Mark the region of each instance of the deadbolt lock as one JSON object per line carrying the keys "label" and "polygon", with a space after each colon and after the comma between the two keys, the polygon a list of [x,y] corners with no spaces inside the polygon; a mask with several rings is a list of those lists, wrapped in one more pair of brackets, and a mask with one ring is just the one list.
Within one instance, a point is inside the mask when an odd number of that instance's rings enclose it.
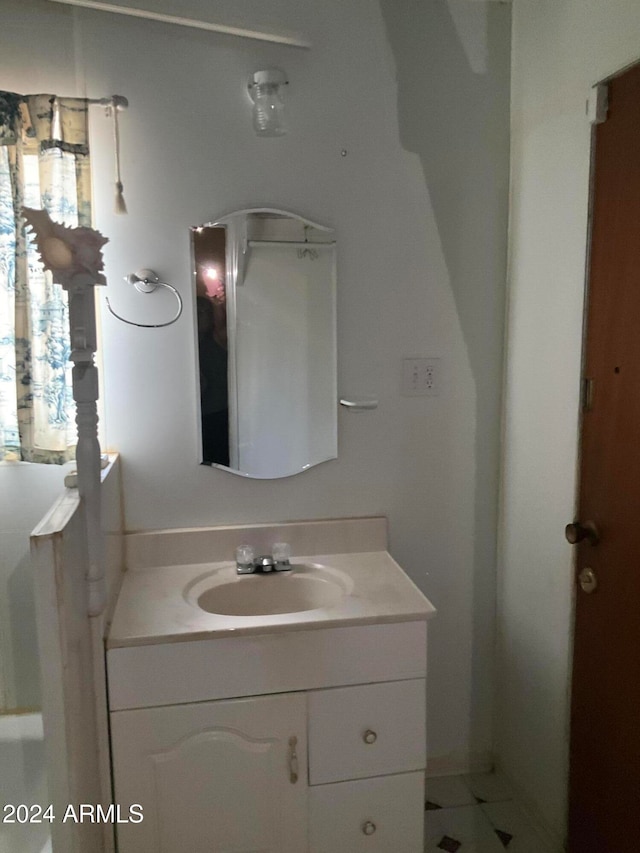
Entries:
{"label": "deadbolt lock", "polygon": [[580,586],[583,592],[587,593],[591,593],[595,591],[597,587],[597,579],[594,571],[590,568],[584,568],[579,572],[578,578]]}

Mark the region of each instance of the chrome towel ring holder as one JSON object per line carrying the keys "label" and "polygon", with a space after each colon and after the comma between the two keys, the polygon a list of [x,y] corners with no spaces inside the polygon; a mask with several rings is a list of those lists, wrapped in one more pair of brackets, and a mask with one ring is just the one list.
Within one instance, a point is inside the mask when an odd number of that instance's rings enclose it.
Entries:
{"label": "chrome towel ring holder", "polygon": [[177,312],[173,318],[167,322],[155,324],[149,324],[139,323],[128,320],[112,309],[108,297],[105,299],[107,307],[111,314],[124,323],[141,328],[161,328],[171,325],[177,321],[181,315],[183,308],[183,301],[177,289],[173,286],[165,282],[160,281],[159,277],[153,270],[145,268],[125,276],[125,281],[133,285],[139,293],[152,293],[159,287],[163,287],[168,289],[174,293],[178,302],[178,307]]}

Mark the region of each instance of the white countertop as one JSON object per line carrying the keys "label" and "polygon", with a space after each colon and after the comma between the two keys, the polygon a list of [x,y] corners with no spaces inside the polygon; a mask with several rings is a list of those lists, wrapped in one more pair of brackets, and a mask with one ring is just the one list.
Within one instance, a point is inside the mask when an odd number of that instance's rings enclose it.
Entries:
{"label": "white countertop", "polygon": [[[355,625],[426,620],[435,614],[435,608],[385,550],[359,553],[295,556],[291,562],[320,564],[330,570],[336,570],[348,578],[350,592],[333,606],[297,612],[271,615],[231,616],[205,612],[189,599],[189,590],[201,579],[222,569],[227,576],[234,567],[233,563],[225,562],[167,566],[130,570],[125,575],[107,641],[107,648],[115,648],[246,635],[267,634]],[[279,577],[267,575],[259,578],[248,576],[238,579],[267,584],[279,582]]]}

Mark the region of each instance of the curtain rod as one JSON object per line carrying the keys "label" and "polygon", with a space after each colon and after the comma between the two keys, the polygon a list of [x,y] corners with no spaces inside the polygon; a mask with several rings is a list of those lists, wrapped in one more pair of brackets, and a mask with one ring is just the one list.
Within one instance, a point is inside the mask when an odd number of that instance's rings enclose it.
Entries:
{"label": "curtain rod", "polygon": [[299,36],[287,36],[219,24],[183,17],[154,12],[149,10],[128,7],[90,0],[49,0],[59,3],[134,17],[148,19],[180,26],[190,27],[234,36],[307,49],[311,47],[310,40]]}
{"label": "curtain rod", "polygon": [[128,99],[121,95],[112,95],[112,96],[101,98],[90,98],[86,99],[89,105],[100,105],[106,107],[115,107],[118,109],[127,109],[129,105]]}
{"label": "curtain rod", "polygon": [[328,241],[324,242],[316,241],[299,241],[277,240],[249,240],[248,243],[249,247],[297,247],[309,249],[310,248],[334,247],[336,245],[336,241]]}

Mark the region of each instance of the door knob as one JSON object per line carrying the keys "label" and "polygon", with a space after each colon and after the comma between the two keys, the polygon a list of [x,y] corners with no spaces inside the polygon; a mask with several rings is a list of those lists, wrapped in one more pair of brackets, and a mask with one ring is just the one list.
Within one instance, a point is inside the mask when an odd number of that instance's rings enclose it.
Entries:
{"label": "door knob", "polygon": [[599,542],[599,534],[594,522],[588,521],[583,524],[578,521],[568,524],[565,528],[565,536],[568,542],[573,545],[577,544],[582,541],[586,540],[589,544],[594,545]]}

